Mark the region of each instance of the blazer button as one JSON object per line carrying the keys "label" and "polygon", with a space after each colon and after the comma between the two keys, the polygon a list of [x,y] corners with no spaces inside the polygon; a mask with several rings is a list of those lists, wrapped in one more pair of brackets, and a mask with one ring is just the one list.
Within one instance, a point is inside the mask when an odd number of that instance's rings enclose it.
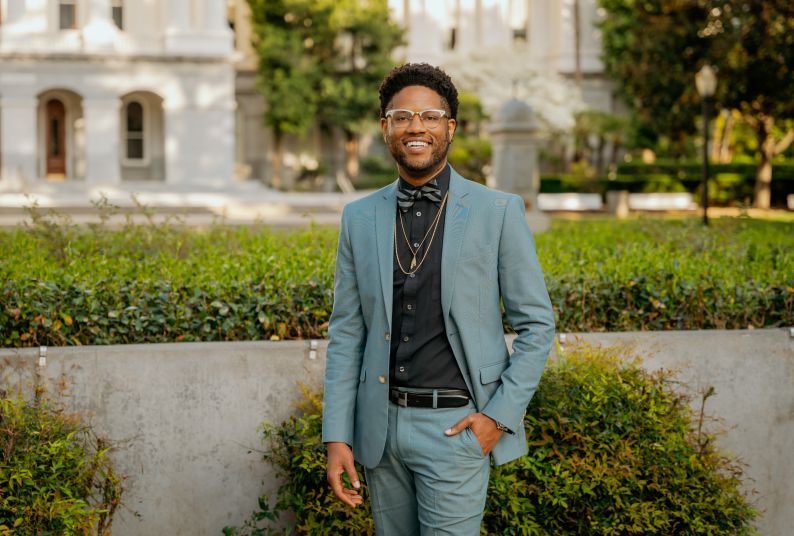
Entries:
{"label": "blazer button", "polygon": [[386,377],[384,375],[380,375],[378,378],[378,381],[383,384],[387,383],[386,382]]}

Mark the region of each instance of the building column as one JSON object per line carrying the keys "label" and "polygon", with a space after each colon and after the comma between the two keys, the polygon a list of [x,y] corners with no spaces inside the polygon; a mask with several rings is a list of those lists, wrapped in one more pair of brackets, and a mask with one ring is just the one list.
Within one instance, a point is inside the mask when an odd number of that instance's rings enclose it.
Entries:
{"label": "building column", "polygon": [[228,15],[225,1],[219,0],[202,0],[202,29],[206,37],[214,40],[216,53],[230,54],[233,50],[234,46],[233,34],[228,22]]}
{"label": "building column", "polygon": [[90,51],[104,51],[113,50],[119,31],[112,18],[111,8],[111,4],[110,0],[88,0],[87,5],[87,22],[83,28],[82,33],[85,50]]}
{"label": "building column", "polygon": [[0,189],[15,191],[19,191],[32,182],[38,179],[37,164],[37,119],[38,99],[29,96],[21,97],[0,95],[0,163]]}
{"label": "building column", "polygon": [[165,14],[165,49],[169,52],[189,52],[190,42],[184,42],[186,37],[190,37],[192,28],[191,19],[191,4],[190,0],[180,0],[178,1],[168,1],[163,3]]}
{"label": "building column", "polygon": [[24,16],[26,8],[26,4],[25,0],[8,0],[7,9],[7,17],[4,25],[9,25],[13,24],[19,20]]}
{"label": "building column", "polygon": [[8,0],[7,9],[7,18],[0,26],[0,34],[2,38],[0,42],[0,51],[6,50],[19,52],[29,50],[31,36],[48,32],[47,0]]}
{"label": "building column", "polygon": [[562,14],[562,6],[560,0],[532,0],[529,9],[529,33],[528,40],[530,53],[540,62],[542,67],[557,70],[561,52]]}
{"label": "building column", "polygon": [[90,184],[118,184],[121,180],[119,147],[121,142],[120,137],[121,133],[120,116],[121,100],[114,97],[85,97],[82,102],[85,137],[85,150],[86,168],[85,183]]}

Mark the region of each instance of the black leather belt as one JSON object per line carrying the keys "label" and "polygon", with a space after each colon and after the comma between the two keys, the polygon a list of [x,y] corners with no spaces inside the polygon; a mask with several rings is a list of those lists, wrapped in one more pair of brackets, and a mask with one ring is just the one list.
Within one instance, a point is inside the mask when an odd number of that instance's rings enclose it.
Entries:
{"label": "black leather belt", "polygon": [[434,396],[432,392],[414,392],[399,390],[391,387],[389,395],[390,401],[402,407],[441,408],[452,408],[465,406],[469,400],[469,395],[467,391],[456,389],[441,389],[437,390],[436,403],[434,407]]}

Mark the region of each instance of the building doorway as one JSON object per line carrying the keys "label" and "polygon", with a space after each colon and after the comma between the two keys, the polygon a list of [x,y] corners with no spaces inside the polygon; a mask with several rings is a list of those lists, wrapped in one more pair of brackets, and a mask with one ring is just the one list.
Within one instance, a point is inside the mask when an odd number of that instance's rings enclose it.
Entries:
{"label": "building doorway", "polygon": [[63,179],[66,177],[66,154],[65,131],[66,113],[64,104],[60,99],[52,98],[46,104],[46,109],[45,124],[46,132],[45,136],[46,142],[46,178]]}
{"label": "building doorway", "polygon": [[84,179],[85,170],[84,123],[81,96],[73,91],[61,88],[52,88],[38,94],[37,121],[37,175],[46,179],[60,181],[67,180]]}

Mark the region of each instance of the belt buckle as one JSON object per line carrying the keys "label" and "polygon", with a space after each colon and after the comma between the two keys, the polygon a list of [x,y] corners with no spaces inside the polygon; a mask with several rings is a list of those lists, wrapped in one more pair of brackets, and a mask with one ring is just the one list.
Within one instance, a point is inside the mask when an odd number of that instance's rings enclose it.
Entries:
{"label": "belt buckle", "polygon": [[408,393],[406,392],[402,392],[398,391],[397,404],[402,407],[408,407]]}

